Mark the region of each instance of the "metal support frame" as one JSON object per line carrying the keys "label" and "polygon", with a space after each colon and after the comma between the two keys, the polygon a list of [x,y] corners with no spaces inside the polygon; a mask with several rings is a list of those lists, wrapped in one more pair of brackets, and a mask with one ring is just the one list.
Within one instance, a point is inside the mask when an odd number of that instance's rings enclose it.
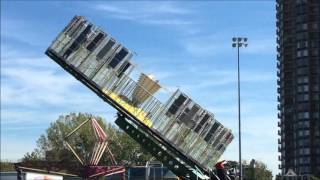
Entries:
{"label": "metal support frame", "polygon": [[129,118],[125,116],[118,112],[118,116],[115,122],[119,127],[123,130],[146,150],[152,154],[156,158],[160,161],[169,169],[182,179],[196,179],[202,180],[210,178],[203,172],[195,166],[185,161],[172,149],[164,146],[160,139],[154,137],[148,131],[142,130],[145,128],[135,125]]}
{"label": "metal support frame", "polygon": [[[108,145],[107,138],[106,134],[104,132],[97,122],[94,118],[91,118],[86,120],[79,125],[73,130],[64,138],[64,142],[78,160],[82,165],[87,165],[87,162],[83,162],[85,161],[80,157],[79,156],[74,149],[68,142],[67,139],[72,135],[84,125],[90,121],[97,141],[95,145],[94,146],[89,164],[92,165],[97,165],[102,156],[106,149]],[[117,164],[109,148],[107,150],[107,154],[110,155],[110,158],[113,165]]]}
{"label": "metal support frame", "polygon": [[74,133],[85,124],[91,119],[89,119],[85,121],[79,125],[64,138],[65,139],[66,139]]}

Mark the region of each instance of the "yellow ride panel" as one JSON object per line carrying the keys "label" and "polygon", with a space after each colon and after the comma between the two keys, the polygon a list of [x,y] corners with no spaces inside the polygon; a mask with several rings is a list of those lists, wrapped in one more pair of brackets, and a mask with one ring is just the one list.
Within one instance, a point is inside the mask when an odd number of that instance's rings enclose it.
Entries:
{"label": "yellow ride panel", "polygon": [[133,106],[128,103],[120,97],[119,96],[119,95],[111,91],[104,89],[103,92],[116,102],[123,108],[125,109],[130,113],[135,116],[138,120],[144,124],[149,127],[151,127],[153,123],[152,122],[148,117],[147,119],[147,113],[143,111],[143,109],[136,107]]}

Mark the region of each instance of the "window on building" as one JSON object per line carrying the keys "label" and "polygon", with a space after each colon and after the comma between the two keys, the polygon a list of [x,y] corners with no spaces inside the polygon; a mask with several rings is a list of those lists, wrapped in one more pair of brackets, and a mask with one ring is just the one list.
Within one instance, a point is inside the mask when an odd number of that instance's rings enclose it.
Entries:
{"label": "window on building", "polygon": [[309,136],[310,135],[310,131],[308,130],[304,130],[304,134],[305,136]]}
{"label": "window on building", "polygon": [[308,79],[309,81],[308,76],[301,76],[300,78],[299,76],[297,80],[298,84],[307,83],[308,83]]}
{"label": "window on building", "polygon": [[297,42],[297,47],[298,49],[303,48],[307,48],[308,46],[308,41],[301,41]]}
{"label": "window on building", "polygon": [[296,4],[300,4],[305,3],[308,1],[306,0],[296,0]]}
{"label": "window on building", "polygon": [[296,39],[298,40],[302,40],[307,39],[308,35],[308,33],[304,31],[303,32],[297,33]]}
{"label": "window on building", "polygon": [[309,95],[307,94],[299,94],[297,97],[297,101],[299,102],[304,101],[308,101],[309,99]]}
{"label": "window on building", "polygon": [[302,112],[298,113],[298,119],[308,119],[309,117],[309,112]]}
{"label": "window on building", "polygon": [[310,167],[305,165],[303,166],[302,166],[298,169],[300,169],[300,173],[302,174],[306,174],[310,172]]}
{"label": "window on building", "polygon": [[317,30],[319,25],[317,22],[314,22],[314,24],[313,22],[311,26],[313,30]]}
{"label": "window on building", "polygon": [[310,162],[310,157],[300,157],[299,160],[299,164],[309,164]]}
{"label": "window on building", "polygon": [[311,51],[311,55],[314,56],[318,56],[318,49],[314,49]]}
{"label": "window on building", "polygon": [[310,135],[310,134],[309,130],[298,130],[298,137],[305,137]]}
{"label": "window on building", "polygon": [[[310,148],[306,147],[308,148],[300,148],[299,151],[299,155],[310,155]],[[307,140],[309,139],[304,139]],[[307,141],[306,140],[306,142],[307,142]],[[309,142],[310,142],[310,141],[309,140]]]}
{"label": "window on building", "polygon": [[[298,140],[298,146],[302,147],[306,147],[310,146],[310,140],[308,139],[302,139]],[[300,155],[309,155],[310,153],[310,149],[308,148],[301,148],[299,152],[298,150],[299,154]]]}
{"label": "window on building", "polygon": [[310,42],[311,48],[316,48],[320,45],[318,45],[318,41],[316,40],[311,40]]}
{"label": "window on building", "polygon": [[305,56],[303,57],[308,56],[308,50],[306,49],[304,50],[302,50],[302,56]]}
{"label": "window on building", "polygon": [[307,102],[301,102],[303,103],[299,103],[297,106],[297,110],[302,111],[308,110],[309,106],[309,103]]}
{"label": "window on building", "polygon": [[298,59],[297,60],[297,66],[307,66],[308,64],[308,59],[304,58],[300,58]]}
{"label": "window on building", "polygon": [[299,24],[297,27],[297,31],[306,31],[308,28],[308,24],[306,23],[301,23],[303,24]]}
{"label": "window on building", "polygon": [[299,122],[298,123],[298,128],[309,128],[309,121],[301,121]]}
{"label": "window on building", "polygon": [[308,92],[309,90],[309,86],[307,85],[299,85],[297,89],[298,92]]}
{"label": "window on building", "polygon": [[300,50],[297,51],[297,56],[298,58],[302,56],[302,51]]}
{"label": "window on building", "polygon": [[308,17],[307,16],[306,14],[300,14],[302,15],[298,15],[296,18],[296,23],[306,22]]}
{"label": "window on building", "polygon": [[308,72],[308,68],[306,67],[302,67],[297,69],[297,74],[300,75],[306,75]]}

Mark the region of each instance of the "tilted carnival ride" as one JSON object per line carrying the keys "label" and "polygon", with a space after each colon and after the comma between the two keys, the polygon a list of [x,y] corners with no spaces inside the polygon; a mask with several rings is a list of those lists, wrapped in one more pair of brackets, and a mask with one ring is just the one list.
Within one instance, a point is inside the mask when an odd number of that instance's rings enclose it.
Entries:
{"label": "tilted carnival ride", "polygon": [[129,75],[133,73],[134,67],[132,61],[133,53],[108,34],[88,21],[82,16],[75,16],[52,43],[45,53],[68,72],[94,92],[101,98],[118,111],[118,117],[115,122],[118,126],[134,139],[179,177],[191,179],[208,179],[209,171],[217,161],[233,138],[232,132],[216,120],[213,114],[203,108],[184,93],[178,90],[168,97],[165,103],[160,102],[155,96],[161,92],[159,82],[149,75],[141,73],[137,82],[132,79]]}

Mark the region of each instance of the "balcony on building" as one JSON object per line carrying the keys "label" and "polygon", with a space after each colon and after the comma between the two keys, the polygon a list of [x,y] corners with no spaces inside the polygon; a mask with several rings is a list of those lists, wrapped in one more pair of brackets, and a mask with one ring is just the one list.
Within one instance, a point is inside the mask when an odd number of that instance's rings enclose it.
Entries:
{"label": "balcony on building", "polygon": [[277,96],[277,101],[280,102],[281,100],[280,96]]}
{"label": "balcony on building", "polygon": [[281,144],[281,140],[282,139],[278,138],[278,144]]}
{"label": "balcony on building", "polygon": [[281,110],[281,105],[279,103],[277,106],[278,111],[279,110]]}
{"label": "balcony on building", "polygon": [[278,121],[278,127],[281,127],[281,121]]}

